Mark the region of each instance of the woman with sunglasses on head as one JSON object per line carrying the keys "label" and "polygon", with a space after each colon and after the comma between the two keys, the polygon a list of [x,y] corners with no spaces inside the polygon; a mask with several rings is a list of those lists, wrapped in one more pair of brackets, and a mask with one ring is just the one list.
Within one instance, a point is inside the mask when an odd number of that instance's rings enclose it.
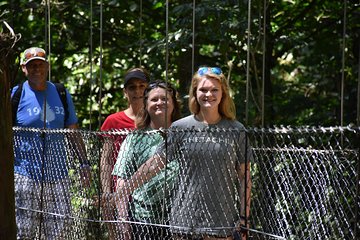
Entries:
{"label": "woman with sunglasses on head", "polygon": [[230,96],[230,92],[228,83],[220,68],[214,67],[202,67],[193,75],[189,93],[189,108],[192,114],[173,123],[170,129],[167,142],[159,147],[156,154],[138,169],[132,178],[133,185],[122,183],[121,190],[131,192],[140,186],[164,167],[164,158],[178,162],[179,168],[177,187],[172,202],[170,217],[171,229],[175,239],[234,239],[234,230],[240,230],[242,239],[247,239],[247,232],[245,227],[250,213],[250,196],[251,188],[250,167],[251,153],[244,130],[244,126],[236,120],[234,103]]}
{"label": "woman with sunglasses on head", "polygon": [[[164,141],[163,135],[158,131],[152,130],[164,129],[169,127],[173,121],[179,119],[180,115],[180,103],[177,97],[177,91],[169,84],[158,80],[150,84],[145,90],[143,107],[137,116],[135,122],[137,130],[129,134],[122,144],[117,159],[114,169],[112,174],[124,181],[131,178],[141,165],[154,154],[159,144]],[[132,200],[129,207],[129,195],[121,195],[121,197],[115,200],[120,218],[127,218],[128,211],[130,206],[131,218],[130,220],[135,222],[132,226],[132,234],[128,224],[120,224],[123,232],[123,237],[127,239],[132,235],[132,239],[167,239],[169,238],[167,229],[152,225],[150,224],[163,224],[167,222],[168,204],[164,200],[168,199],[177,170],[177,162],[172,162],[157,175],[132,193]]]}
{"label": "woman with sunglasses on head", "polygon": [[[232,230],[240,225],[245,225],[250,213],[250,195],[251,189],[250,166],[251,153],[247,144],[243,125],[236,120],[235,105],[230,95],[229,83],[219,67],[202,67],[194,75],[191,84],[189,94],[189,108],[192,114],[172,124],[173,129],[185,129],[194,128],[200,130],[181,136],[180,140],[175,137],[173,141],[181,144],[177,150],[178,154],[180,173],[179,188],[176,193],[171,212],[171,224],[180,227],[178,231],[179,239],[188,239],[192,237],[190,233],[194,234],[199,233],[200,239],[233,239]],[[188,234],[185,228],[192,229]],[[169,149],[168,154],[175,149]],[[191,165],[187,160],[191,158]]]}

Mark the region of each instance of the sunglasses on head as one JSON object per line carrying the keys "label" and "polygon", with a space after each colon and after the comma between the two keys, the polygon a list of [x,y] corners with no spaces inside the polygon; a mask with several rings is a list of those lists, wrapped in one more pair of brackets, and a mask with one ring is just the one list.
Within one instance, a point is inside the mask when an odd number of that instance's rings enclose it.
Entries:
{"label": "sunglasses on head", "polygon": [[26,60],[31,58],[34,57],[40,57],[45,58],[46,56],[45,52],[39,51],[37,52],[29,52],[25,54],[25,58]]}
{"label": "sunglasses on head", "polygon": [[218,75],[222,74],[222,70],[218,67],[200,67],[197,72],[200,76],[202,76],[206,74],[212,74],[210,73],[217,75]]}
{"label": "sunglasses on head", "polygon": [[158,88],[158,87],[163,88],[172,93],[176,92],[175,91],[175,90],[171,85],[164,82],[153,82],[149,84],[145,91],[145,93],[147,93],[153,89]]}
{"label": "sunglasses on head", "polygon": [[46,54],[45,50],[44,50],[41,48],[33,47],[28,49],[24,52],[24,56],[25,60],[27,60],[33,57],[39,57],[46,58]]}

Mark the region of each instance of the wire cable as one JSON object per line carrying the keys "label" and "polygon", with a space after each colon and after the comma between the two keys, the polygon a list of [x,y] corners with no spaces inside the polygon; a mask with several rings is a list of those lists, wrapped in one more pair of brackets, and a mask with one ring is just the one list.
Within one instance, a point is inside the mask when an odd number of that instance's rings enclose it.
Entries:
{"label": "wire cable", "polygon": [[142,51],[143,45],[142,47],[143,42],[142,35],[142,19],[143,9],[143,5],[142,0],[140,0],[140,8],[139,25],[139,43],[140,41],[139,46],[139,67],[143,66],[142,65]]}
{"label": "wire cable", "polygon": [[90,67],[90,85],[89,104],[90,109],[89,114],[89,118],[90,120],[89,125],[89,129],[91,132],[92,128],[92,108],[91,99],[93,92],[93,51],[93,0],[90,0],[90,40],[89,45],[90,53],[89,51]]}
{"label": "wire cable", "polygon": [[341,110],[340,125],[343,126],[344,126],[344,101],[345,75],[345,54],[346,36],[346,28],[347,22],[346,24],[347,8],[347,0],[344,0],[343,21],[343,26],[342,45],[342,59],[341,78]]}
{"label": "wire cable", "polygon": [[99,32],[100,38],[100,46],[99,67],[99,85],[98,83],[99,89],[99,110],[98,123],[99,123],[98,127],[100,130],[102,123],[101,125],[102,121],[102,68],[103,60],[102,62],[103,54],[103,13],[103,1],[101,0],[100,3],[100,34]]}
{"label": "wire cable", "polygon": [[195,69],[194,71],[195,58],[194,56],[195,54],[195,32],[196,16],[196,0],[193,0],[193,11],[192,16],[193,20],[192,25],[192,77],[194,74]]}
{"label": "wire cable", "polygon": [[266,56],[267,52],[266,51],[266,40],[267,18],[267,0],[264,0],[263,3],[263,40],[262,51],[263,49],[262,58],[262,86],[261,105],[261,126],[264,127],[265,119],[265,90],[266,70]]}
{"label": "wire cable", "polygon": [[247,40],[247,58],[246,77],[246,91],[245,110],[245,122],[246,126],[248,124],[249,108],[249,93],[250,75],[250,56],[251,32],[251,5],[252,1],[250,0],[248,2],[248,21]]}

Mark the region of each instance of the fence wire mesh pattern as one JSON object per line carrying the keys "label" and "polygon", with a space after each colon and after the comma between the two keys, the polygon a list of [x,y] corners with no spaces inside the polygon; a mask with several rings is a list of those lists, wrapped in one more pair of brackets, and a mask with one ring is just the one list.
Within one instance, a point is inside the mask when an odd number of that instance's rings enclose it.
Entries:
{"label": "fence wire mesh pattern", "polygon": [[251,166],[250,176],[252,180],[250,217],[245,219],[248,230],[248,239],[359,239],[359,212],[360,205],[359,164],[360,129],[351,127],[315,128],[278,128],[233,130],[229,129],[132,131],[117,131],[107,132],[64,130],[45,130],[14,127],[16,217],[19,239],[210,239],[215,236],[241,239],[241,220],[246,214],[246,200],[250,197],[246,190],[251,184],[241,170]]}

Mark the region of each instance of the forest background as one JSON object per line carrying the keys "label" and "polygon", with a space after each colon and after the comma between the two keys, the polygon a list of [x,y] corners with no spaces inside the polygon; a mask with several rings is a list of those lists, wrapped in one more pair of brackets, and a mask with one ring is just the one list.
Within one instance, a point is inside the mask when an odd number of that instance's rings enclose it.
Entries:
{"label": "forest background", "polygon": [[[25,79],[19,67],[20,53],[30,46],[44,47],[50,54],[51,66],[50,81],[65,83],[73,97],[82,128],[97,130],[107,115],[126,108],[122,89],[123,77],[127,69],[142,65],[151,72],[151,78],[167,80],[177,86],[184,103],[184,115],[188,114],[187,105],[187,95],[193,71],[202,65],[221,67],[229,79],[236,105],[238,120],[249,126],[271,126],[275,125],[312,126],[359,125],[360,47],[360,1],[311,0],[307,1],[290,0],[274,1],[256,0],[252,1],[216,0],[191,1],[187,0],[158,1],[110,1],[76,0],[58,1],[0,0],[0,22],[6,21],[21,38],[14,47],[18,57],[11,72],[13,86]],[[0,32],[8,31],[5,25],[1,23]]]}

